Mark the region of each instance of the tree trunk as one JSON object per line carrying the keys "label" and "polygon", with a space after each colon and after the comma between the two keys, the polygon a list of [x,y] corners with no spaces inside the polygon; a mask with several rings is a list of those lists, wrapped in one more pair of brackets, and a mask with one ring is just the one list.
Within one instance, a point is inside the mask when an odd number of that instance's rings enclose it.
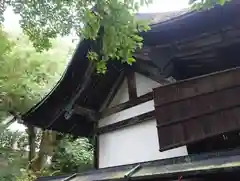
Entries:
{"label": "tree trunk", "polygon": [[40,145],[38,154],[36,155],[34,159],[31,160],[29,167],[31,170],[37,174],[38,173],[43,169],[46,164],[48,156],[53,156],[55,150],[58,144],[58,142],[56,138],[57,134],[57,132],[53,131],[43,131],[42,133]]}
{"label": "tree trunk", "polygon": [[36,154],[36,132],[35,128],[31,125],[26,126],[28,127],[28,131],[27,129],[28,134],[29,150],[29,162],[35,158]]}

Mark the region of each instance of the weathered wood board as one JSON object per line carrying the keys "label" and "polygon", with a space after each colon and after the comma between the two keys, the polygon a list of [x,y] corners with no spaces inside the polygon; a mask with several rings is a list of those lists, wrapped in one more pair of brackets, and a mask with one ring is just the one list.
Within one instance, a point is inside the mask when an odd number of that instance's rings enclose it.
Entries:
{"label": "weathered wood board", "polygon": [[223,133],[240,129],[240,68],[236,68],[227,70],[179,82],[154,89],[153,91],[155,107],[155,115],[156,115],[158,131],[160,147],[160,151],[166,150],[191,143],[213,136],[218,135]]}

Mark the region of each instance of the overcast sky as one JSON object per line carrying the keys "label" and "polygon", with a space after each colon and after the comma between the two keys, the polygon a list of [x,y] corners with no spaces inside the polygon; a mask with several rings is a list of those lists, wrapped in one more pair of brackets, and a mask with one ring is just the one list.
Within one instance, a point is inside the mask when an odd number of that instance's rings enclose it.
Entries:
{"label": "overcast sky", "polygon": [[149,7],[145,7],[141,8],[140,12],[145,13],[163,12],[174,11],[186,8],[187,6],[188,8],[188,1],[190,0],[153,0],[153,5],[152,3]]}
{"label": "overcast sky", "polygon": [[[149,5],[151,6],[141,8],[140,11],[142,13],[147,13],[164,12],[180,10],[188,7],[188,1],[190,0],[153,0],[153,4]],[[13,13],[11,9],[7,9],[7,10],[5,13],[5,19],[4,26],[8,33],[9,32],[19,32],[20,30],[20,28],[18,24],[19,17]],[[24,130],[24,126],[17,123],[14,123],[11,127],[12,130]]]}

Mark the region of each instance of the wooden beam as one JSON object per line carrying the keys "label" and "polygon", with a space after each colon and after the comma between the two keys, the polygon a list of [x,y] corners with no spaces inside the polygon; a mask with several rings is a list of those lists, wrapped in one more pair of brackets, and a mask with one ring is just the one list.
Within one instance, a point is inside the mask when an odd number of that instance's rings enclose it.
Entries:
{"label": "wooden beam", "polygon": [[103,118],[101,117],[106,117],[110,115],[124,110],[135,106],[142,103],[152,100],[153,100],[153,92],[150,92],[137,98],[133,100],[128,101],[124,103],[120,104],[110,108],[108,108],[104,110],[100,113],[100,117]]}
{"label": "wooden beam", "polygon": [[199,36],[193,37],[176,42],[172,42],[168,44],[164,44],[153,46],[146,46],[136,53],[133,55],[136,57],[143,60],[150,61],[154,58],[151,57],[152,51],[157,48],[157,55],[158,59],[160,57],[161,61],[162,61],[164,54],[166,48],[174,47],[173,46],[174,43],[177,48],[177,50],[171,54],[174,54],[174,57],[179,58],[193,55],[205,52],[206,51],[212,50],[223,47],[227,46],[234,43],[239,43],[240,41],[239,34],[240,36],[240,30],[232,27],[232,28],[223,29],[216,32],[206,34],[200,34]]}
{"label": "wooden beam", "polygon": [[74,113],[77,114],[84,116],[86,116],[92,121],[96,121],[98,118],[98,113],[95,111],[91,109],[83,107],[79,105],[74,105]]}
{"label": "wooden beam", "polygon": [[135,72],[142,74],[151,79],[154,81],[158,82],[160,84],[165,84],[172,83],[165,78],[166,76],[161,72],[159,68],[158,68],[150,61],[146,61],[138,59],[136,63],[133,65]]}
{"label": "wooden beam", "polygon": [[[51,120],[48,124],[44,126],[44,129],[48,129],[52,127],[52,126],[63,113],[65,118],[66,119],[70,119],[70,118],[72,115],[72,106],[73,106],[75,102],[85,89],[90,83],[92,81],[91,76],[95,69],[95,66],[93,62],[90,62],[82,78],[80,78],[81,82],[78,84],[79,88],[75,93],[72,91],[73,96],[72,97],[70,100],[70,103],[67,105],[66,105],[65,109],[60,108],[56,109],[54,113],[50,116],[52,118],[48,118]],[[77,55],[76,55],[74,55],[73,59],[77,59]],[[78,55],[78,56],[82,56],[80,55]]]}
{"label": "wooden beam", "polygon": [[99,111],[100,112],[101,112],[109,106],[109,105],[113,99],[118,90],[122,83],[124,79],[125,75],[125,71],[122,70],[120,73],[119,77],[111,89],[106,99],[102,105]]}
{"label": "wooden beam", "polygon": [[137,98],[137,91],[136,82],[135,71],[134,73],[133,69],[128,69],[127,74],[127,80],[128,88],[129,100],[132,100]]}
{"label": "wooden beam", "polygon": [[134,117],[132,118],[131,118],[118,122],[105,126],[101,127],[97,129],[97,134],[101,134],[113,131],[119,129],[129,126],[137,124],[142,122],[147,121],[154,118],[155,117],[154,114],[155,111],[151,111]]}

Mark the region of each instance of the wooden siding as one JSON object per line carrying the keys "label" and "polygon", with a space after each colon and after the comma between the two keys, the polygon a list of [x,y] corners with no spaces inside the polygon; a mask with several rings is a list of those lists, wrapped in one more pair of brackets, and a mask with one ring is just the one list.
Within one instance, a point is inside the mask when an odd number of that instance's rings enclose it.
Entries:
{"label": "wooden siding", "polygon": [[160,147],[160,151],[161,151],[188,144],[213,136],[228,132],[240,129],[240,68],[232,69],[187,80],[154,89],[153,93],[154,95],[155,109]]}

